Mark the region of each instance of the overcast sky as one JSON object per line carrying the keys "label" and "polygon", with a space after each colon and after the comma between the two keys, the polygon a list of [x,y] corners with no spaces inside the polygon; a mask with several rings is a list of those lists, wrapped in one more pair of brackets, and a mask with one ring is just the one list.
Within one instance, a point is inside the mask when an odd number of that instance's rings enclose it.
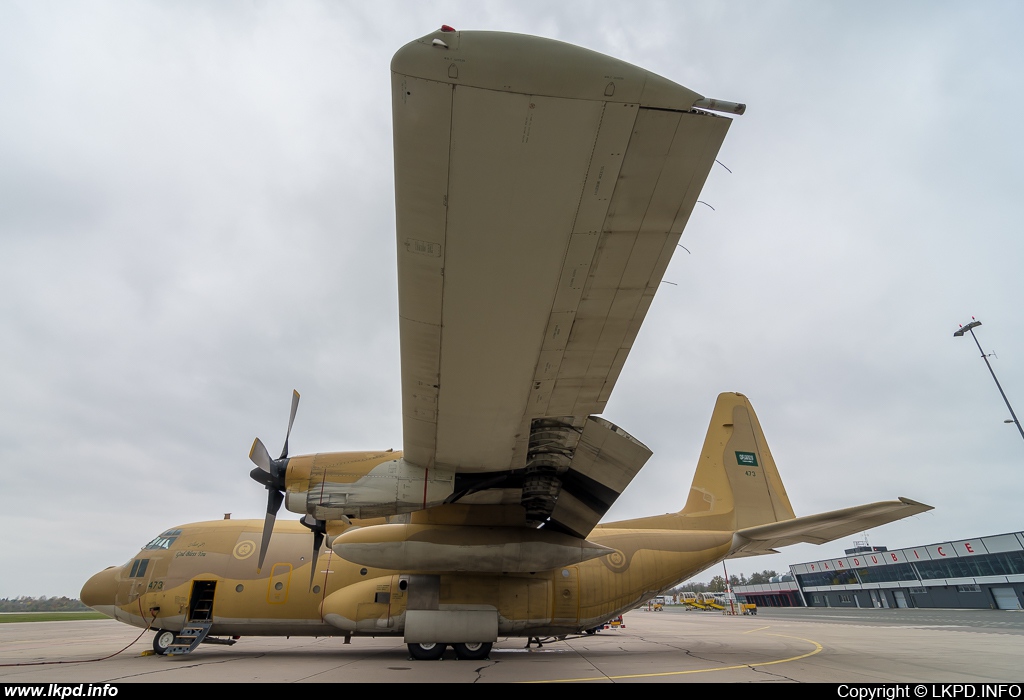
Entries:
{"label": "overcast sky", "polygon": [[[697,207],[672,264],[604,414],[652,448],[654,456],[607,516],[618,520],[681,509],[718,392],[742,391],[752,400],[798,516],[906,495],[935,506],[935,511],[869,532],[870,543],[898,547],[1023,529],[1024,446],[972,341],[951,334],[974,314],[985,323],[977,332],[1011,401],[1024,414],[1022,106],[1024,6],[1013,2],[438,2],[0,2],[0,298],[0,596],[76,595],[91,573],[126,560],[166,527],[223,516],[263,518],[266,491],[248,477],[250,443],[259,435],[273,452],[283,439],[292,388],[302,392],[291,452],[401,448],[401,431],[389,63],[396,49],[442,25],[537,34],[585,46],[650,69],[709,97],[748,103],[727,138],[712,174]],[[735,574],[838,555],[858,537],[731,564]]]}

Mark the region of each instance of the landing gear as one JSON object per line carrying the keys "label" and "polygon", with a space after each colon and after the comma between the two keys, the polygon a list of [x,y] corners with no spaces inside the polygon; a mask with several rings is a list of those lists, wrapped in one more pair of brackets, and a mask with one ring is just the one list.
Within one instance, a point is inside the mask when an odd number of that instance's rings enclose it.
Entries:
{"label": "landing gear", "polygon": [[156,654],[161,655],[166,655],[169,647],[173,644],[176,634],[170,630],[157,630],[155,637],[153,639],[153,649]]}
{"label": "landing gear", "polygon": [[483,660],[487,658],[492,647],[492,643],[458,643],[453,645],[454,650],[458,659],[463,660]]}
{"label": "landing gear", "polygon": [[415,660],[438,660],[442,657],[447,645],[442,643],[413,643],[407,645],[411,657]]}

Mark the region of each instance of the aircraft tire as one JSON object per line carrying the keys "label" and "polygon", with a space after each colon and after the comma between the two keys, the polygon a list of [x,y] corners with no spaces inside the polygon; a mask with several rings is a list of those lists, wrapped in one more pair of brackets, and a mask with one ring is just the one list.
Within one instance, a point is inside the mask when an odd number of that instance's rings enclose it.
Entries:
{"label": "aircraft tire", "polygon": [[407,645],[411,657],[415,660],[438,660],[442,658],[447,645],[442,643],[417,643]]}
{"label": "aircraft tire", "polygon": [[159,629],[153,639],[153,649],[156,654],[161,655],[166,655],[169,647],[174,641],[176,635],[173,631]]}
{"label": "aircraft tire", "polygon": [[492,643],[460,643],[452,645],[459,660],[486,660],[492,647]]}

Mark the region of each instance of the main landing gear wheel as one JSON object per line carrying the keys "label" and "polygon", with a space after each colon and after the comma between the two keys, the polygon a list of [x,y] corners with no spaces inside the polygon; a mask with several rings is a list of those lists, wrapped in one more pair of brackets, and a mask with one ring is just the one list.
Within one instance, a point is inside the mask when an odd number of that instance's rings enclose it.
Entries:
{"label": "main landing gear wheel", "polygon": [[158,630],[153,640],[153,649],[156,654],[161,655],[166,655],[171,644],[173,644],[176,635],[174,632],[166,630]]}
{"label": "main landing gear wheel", "polygon": [[410,656],[415,660],[438,660],[442,658],[447,645],[442,643],[416,643],[412,644],[407,644]]}
{"label": "main landing gear wheel", "polygon": [[492,647],[492,643],[459,643],[453,645],[457,658],[461,660],[486,660]]}

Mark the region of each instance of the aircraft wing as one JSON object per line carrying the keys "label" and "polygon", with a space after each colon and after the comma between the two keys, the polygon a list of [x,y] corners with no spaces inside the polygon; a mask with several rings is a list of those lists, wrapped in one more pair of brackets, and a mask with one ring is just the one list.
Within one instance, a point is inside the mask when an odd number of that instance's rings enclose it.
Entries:
{"label": "aircraft wing", "polygon": [[[561,42],[505,33],[441,31],[411,43],[397,53],[392,64],[404,449],[404,460],[426,468],[451,470],[463,480],[457,490],[466,503],[519,503],[531,470],[556,471],[568,496],[557,501],[568,532],[587,532],[594,513],[605,510],[651,454],[641,444],[587,417],[602,413],[732,120],[693,108],[702,96],[637,67]],[[623,452],[599,457],[606,441]]]}
{"label": "aircraft wing", "polygon": [[799,543],[821,544],[913,515],[928,511],[934,507],[901,497],[895,501],[887,501],[864,505],[747,528],[736,532],[733,537],[733,546],[728,558],[776,553],[777,548]]}

